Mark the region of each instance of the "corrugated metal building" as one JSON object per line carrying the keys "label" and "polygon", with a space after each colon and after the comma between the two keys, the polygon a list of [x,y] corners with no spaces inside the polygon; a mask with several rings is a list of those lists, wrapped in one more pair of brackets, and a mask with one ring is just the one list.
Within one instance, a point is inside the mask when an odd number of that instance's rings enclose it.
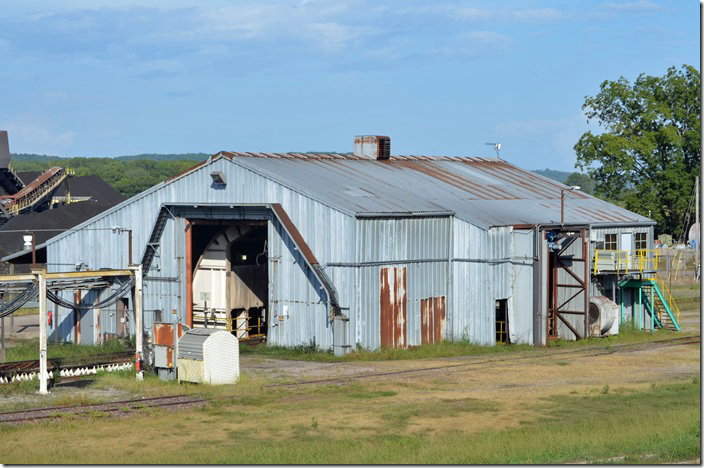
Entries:
{"label": "corrugated metal building", "polygon": [[[324,348],[412,346],[444,339],[466,339],[489,346],[499,338],[514,343],[544,344],[551,336],[575,337],[566,321],[582,335],[587,336],[586,313],[590,295],[609,291],[611,282],[590,280],[590,248],[611,233],[646,233],[649,249],[653,242],[653,221],[496,158],[391,156],[386,137],[357,137],[354,154],[243,153],[221,152],[173,179],[161,183],[47,242],[48,271],[126,267],[129,262],[127,236],[119,228],[132,230],[135,261],[142,263],[145,272],[144,305],[146,326],[169,317],[174,309],[181,323],[208,321],[246,336],[266,336],[267,342],[283,346],[315,343]],[[59,334],[52,339],[94,343],[111,334],[133,333],[130,297],[109,310],[75,312],[57,308]],[[214,289],[245,288],[261,290],[259,311],[239,310],[228,291],[227,306],[215,307],[218,293],[201,289],[212,282]],[[553,325],[549,323],[555,300],[567,301],[572,317]],[[567,261],[553,258],[551,242],[564,243]],[[253,287],[244,270],[262,273],[267,284]],[[240,232],[224,246],[216,238],[227,229]],[[97,299],[97,293],[73,300],[87,304]],[[81,323],[82,336],[76,336],[76,324]],[[580,284],[588,286],[570,298]]]}

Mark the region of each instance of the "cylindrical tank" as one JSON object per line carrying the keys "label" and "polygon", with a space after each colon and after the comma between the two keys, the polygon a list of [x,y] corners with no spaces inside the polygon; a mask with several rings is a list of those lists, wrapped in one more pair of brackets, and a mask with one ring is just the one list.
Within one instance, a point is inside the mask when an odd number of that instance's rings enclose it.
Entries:
{"label": "cylindrical tank", "polygon": [[693,248],[697,248],[699,245],[699,223],[695,223],[690,227],[688,235],[689,245],[689,246]]}
{"label": "cylindrical tank", "polygon": [[595,336],[601,336],[611,331],[617,319],[618,305],[605,296],[592,296],[590,300],[588,316],[590,329],[590,335]]}

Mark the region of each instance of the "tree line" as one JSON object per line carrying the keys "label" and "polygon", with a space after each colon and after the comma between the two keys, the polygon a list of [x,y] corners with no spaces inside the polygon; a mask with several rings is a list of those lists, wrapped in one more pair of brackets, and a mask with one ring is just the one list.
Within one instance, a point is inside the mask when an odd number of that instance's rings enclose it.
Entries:
{"label": "tree line", "polygon": [[11,165],[15,172],[44,171],[53,166],[58,166],[73,169],[76,176],[97,175],[126,198],[133,196],[159,183],[184,171],[195,165],[194,160],[159,160],[137,159],[89,158],[78,157],[74,158],[46,157],[29,160],[25,158],[16,158],[14,154]]}

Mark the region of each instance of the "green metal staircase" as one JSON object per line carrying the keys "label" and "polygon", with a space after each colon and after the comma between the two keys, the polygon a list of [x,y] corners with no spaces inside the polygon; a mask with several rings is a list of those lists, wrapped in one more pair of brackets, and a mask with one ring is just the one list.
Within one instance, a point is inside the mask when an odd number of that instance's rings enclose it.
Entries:
{"label": "green metal staircase", "polygon": [[[638,290],[638,297],[641,298],[643,310],[649,314],[654,325],[659,328],[669,329],[676,331],[680,331],[679,317],[680,313],[679,309],[671,293],[662,279],[657,276],[653,278],[639,279],[627,279],[619,283],[620,288],[632,288]],[[634,302],[634,316],[636,309],[636,305]]]}

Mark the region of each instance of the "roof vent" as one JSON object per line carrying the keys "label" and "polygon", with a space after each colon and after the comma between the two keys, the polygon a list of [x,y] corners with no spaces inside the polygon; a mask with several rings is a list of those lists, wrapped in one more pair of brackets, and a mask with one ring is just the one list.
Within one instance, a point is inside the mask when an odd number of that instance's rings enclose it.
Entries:
{"label": "roof vent", "polygon": [[390,158],[390,138],[386,136],[370,135],[372,136],[355,136],[354,143],[354,155],[360,157],[379,160],[386,160]]}

